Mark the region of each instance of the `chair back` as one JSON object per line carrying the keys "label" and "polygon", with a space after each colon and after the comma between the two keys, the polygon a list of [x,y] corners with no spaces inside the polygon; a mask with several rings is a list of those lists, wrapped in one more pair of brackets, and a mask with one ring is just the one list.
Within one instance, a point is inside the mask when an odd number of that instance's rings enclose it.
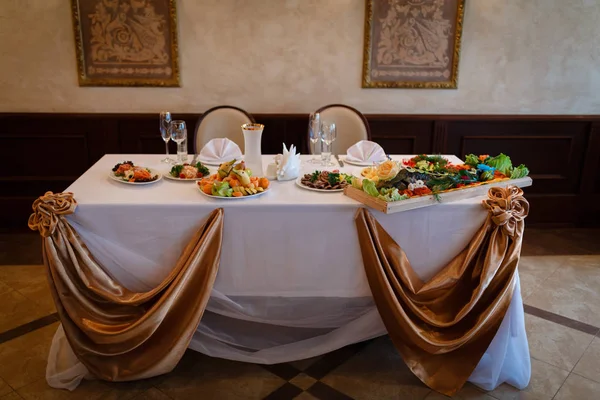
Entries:
{"label": "chair back", "polygon": [[320,113],[320,121],[335,122],[337,131],[337,137],[332,146],[332,154],[337,155],[346,153],[348,148],[361,140],[371,140],[371,135],[369,126],[367,121],[363,114],[354,108],[343,104],[332,104],[320,108],[316,112]]}
{"label": "chair back", "polygon": [[244,153],[244,140],[241,127],[244,123],[254,123],[255,121],[251,115],[242,109],[236,107],[224,105],[212,108],[206,111],[198,120],[195,130],[194,143],[195,153],[198,154],[203,147],[211,140],[215,138],[228,138],[237,144]]}

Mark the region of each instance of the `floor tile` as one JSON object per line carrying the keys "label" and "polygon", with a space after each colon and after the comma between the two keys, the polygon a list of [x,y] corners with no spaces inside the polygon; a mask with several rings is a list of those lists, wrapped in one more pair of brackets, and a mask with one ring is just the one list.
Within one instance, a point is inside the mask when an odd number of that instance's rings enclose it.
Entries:
{"label": "floor tile", "polygon": [[23,264],[27,265],[42,264],[43,262],[41,250],[41,239],[39,233],[35,232],[29,233],[18,233],[0,234],[0,265],[16,265]]}
{"label": "floor tile", "polygon": [[19,393],[15,392],[12,392],[8,394],[3,396],[0,396],[0,400],[22,400],[22,397],[17,394]]}
{"label": "floor tile", "polygon": [[309,392],[304,392],[294,398],[293,400],[321,400],[308,393]]}
{"label": "floor tile", "polygon": [[51,341],[58,327],[58,323],[55,323],[20,337],[4,343],[0,345],[0,377],[14,389],[18,389],[30,383],[35,382],[45,377],[47,359],[50,347]]}
{"label": "floor tile", "polygon": [[592,335],[575,330],[525,313],[526,330],[530,349],[531,356],[535,358],[567,371],[571,371],[577,362],[583,354],[593,339]]}
{"label": "floor tile", "polygon": [[170,398],[159,390],[155,388],[152,388],[147,391],[136,397],[132,400],[170,400]]}
{"label": "floor tile", "polygon": [[289,364],[298,369],[302,371],[306,370],[307,369],[316,362],[320,360],[324,356],[316,356],[318,357],[314,357],[306,359],[290,362]]}
{"label": "floor tile", "polygon": [[501,400],[535,400],[550,399],[554,396],[566,379],[569,374],[569,372],[533,358],[531,361],[532,375],[528,387],[522,390],[520,390],[508,384],[503,384],[490,393],[494,397]]}
{"label": "floor tile", "polygon": [[545,280],[526,300],[527,304],[595,326],[600,328],[600,256],[573,256],[564,258],[564,264]]}
{"label": "floor tile", "polygon": [[339,391],[358,400],[371,400],[393,398],[423,399],[430,391],[422,382],[412,374],[401,358],[388,337],[383,337],[374,341],[356,355],[324,377],[321,381]]}
{"label": "floor tile", "polygon": [[173,372],[167,375],[157,388],[173,399],[186,399],[197,398],[218,400],[223,399],[236,399],[263,398],[283,385],[285,381],[257,365],[208,357],[188,350]]}
{"label": "floor tile", "polygon": [[480,389],[469,383],[467,383],[462,389],[453,396],[449,397],[433,391],[425,397],[425,400],[442,400],[446,399],[463,400],[495,400],[494,398]]}
{"label": "floor tile", "polygon": [[600,249],[597,245],[600,240],[600,229],[538,229],[526,228],[522,248],[522,255],[526,256],[533,255],[572,255],[595,254],[600,254]]}
{"label": "floor tile", "polygon": [[0,294],[0,332],[4,332],[17,327],[28,322],[35,320],[50,314],[49,310],[39,306],[38,304],[27,298],[16,290],[13,290]]}
{"label": "floor tile", "polygon": [[600,383],[600,337],[595,337],[592,343],[585,352],[582,358],[581,358],[573,371],[577,374]]}
{"label": "floor tile", "polygon": [[0,378],[0,396],[6,395],[7,394],[13,391],[12,389],[4,380]]}
{"label": "floor tile", "polygon": [[42,308],[50,313],[55,313],[55,309],[53,300],[47,280],[46,266],[42,265],[14,265],[6,266],[0,267],[0,281],[16,290],[29,299],[35,302]]}
{"label": "floor tile", "polygon": [[600,399],[600,383],[598,383],[582,377],[576,374],[571,374],[560,389],[554,399],[557,400],[585,400]]}
{"label": "floor tile", "polygon": [[26,400],[36,400],[40,399],[57,400],[61,399],[78,400],[95,400],[99,399],[106,400],[130,400],[142,395],[149,390],[151,386],[148,380],[137,381],[133,382],[112,383],[95,380],[85,380],[73,391],[51,388],[46,382],[45,377],[35,382],[20,388],[17,392]]}
{"label": "floor tile", "polygon": [[521,291],[523,300],[526,301],[527,297],[547,279],[563,262],[559,256],[522,256],[518,265],[521,287]]}
{"label": "floor tile", "polygon": [[99,381],[82,381],[80,385],[73,391],[69,391],[65,389],[56,389],[49,386],[44,378],[18,389],[18,393],[26,400],[58,400],[62,399],[77,400],[95,400],[101,398],[109,389]]}
{"label": "floor tile", "polygon": [[295,385],[304,390],[308,389],[308,388],[314,384],[317,380],[309,376],[304,373],[301,373],[289,381],[291,383]]}
{"label": "floor tile", "polygon": [[4,283],[0,281],[0,294],[2,294],[13,290],[13,289]]}

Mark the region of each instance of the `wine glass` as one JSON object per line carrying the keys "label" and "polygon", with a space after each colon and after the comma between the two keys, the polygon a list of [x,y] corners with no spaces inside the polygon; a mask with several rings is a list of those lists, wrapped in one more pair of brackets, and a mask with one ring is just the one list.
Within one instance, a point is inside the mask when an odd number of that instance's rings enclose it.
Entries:
{"label": "wine glass", "polygon": [[168,142],[171,138],[170,130],[172,118],[171,113],[167,111],[161,111],[160,114],[160,130],[163,141],[164,139],[166,150],[166,157],[160,161],[163,163],[172,163],[173,161],[169,156]]}
{"label": "wine glass", "polygon": [[322,121],[320,133],[321,143],[322,141],[321,164],[327,167],[337,165],[330,161],[331,155],[332,144],[335,140],[337,136],[337,132],[335,123],[326,121]]}
{"label": "wine glass", "polygon": [[316,113],[311,113],[309,117],[309,126],[308,126],[310,145],[311,149],[312,159],[308,161],[309,163],[316,164],[320,163],[320,160],[316,156],[320,151],[320,145],[321,139],[320,134],[321,126],[320,115],[317,111]]}
{"label": "wine glass", "polygon": [[173,120],[171,124],[171,139],[177,143],[177,161],[179,164],[183,164],[187,162],[187,149],[184,148],[183,144],[187,137],[187,130],[185,121],[181,120]]}

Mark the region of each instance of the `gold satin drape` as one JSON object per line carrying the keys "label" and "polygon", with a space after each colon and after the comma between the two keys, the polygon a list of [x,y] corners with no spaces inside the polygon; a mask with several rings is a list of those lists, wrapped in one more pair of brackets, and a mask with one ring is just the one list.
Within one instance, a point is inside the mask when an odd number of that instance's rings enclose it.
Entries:
{"label": "gold satin drape", "polygon": [[497,332],[511,301],[516,280],[516,271],[520,255],[525,218],[530,207],[520,188],[492,188],[483,204],[489,211],[488,218],[465,249],[428,282],[421,281],[412,268],[405,253],[365,208],[358,211],[356,222],[366,274],[378,310],[395,346],[412,372],[429,387],[447,395],[452,395],[462,387],[475,368]]}
{"label": "gold satin drape", "polygon": [[122,286],[97,264],[82,241],[63,216],[74,212],[77,205],[71,193],[55,194],[48,192],[33,203],[33,213],[29,220],[29,227],[40,232],[43,239],[43,254],[51,290],[67,338],[78,359],[98,378],[110,381],[125,381],[147,378],[169,372],[175,367],[185,351],[200,321],[209,298],[216,276],[220,259],[224,215],[222,209],[216,209],[190,240],[172,271],[159,286],[147,292],[141,293],[132,292]]}

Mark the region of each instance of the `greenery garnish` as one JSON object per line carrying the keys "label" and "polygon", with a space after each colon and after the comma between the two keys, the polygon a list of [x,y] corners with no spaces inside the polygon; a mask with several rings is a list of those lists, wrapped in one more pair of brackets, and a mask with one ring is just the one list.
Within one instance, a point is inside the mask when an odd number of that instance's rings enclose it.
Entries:
{"label": "greenery garnish", "polygon": [[331,186],[335,186],[340,180],[340,174],[338,173],[329,172],[328,175],[328,181]]}
{"label": "greenery garnish", "polygon": [[180,174],[183,168],[183,165],[177,165],[173,166],[170,172],[170,176],[171,175],[174,177],[179,177]]}
{"label": "greenery garnish", "polygon": [[210,172],[208,168],[200,162],[197,162],[195,166],[198,170],[203,176],[206,176],[210,175]]}
{"label": "greenery garnish", "polygon": [[310,178],[311,182],[316,182],[318,180],[321,173],[321,172],[317,170],[312,173]]}

